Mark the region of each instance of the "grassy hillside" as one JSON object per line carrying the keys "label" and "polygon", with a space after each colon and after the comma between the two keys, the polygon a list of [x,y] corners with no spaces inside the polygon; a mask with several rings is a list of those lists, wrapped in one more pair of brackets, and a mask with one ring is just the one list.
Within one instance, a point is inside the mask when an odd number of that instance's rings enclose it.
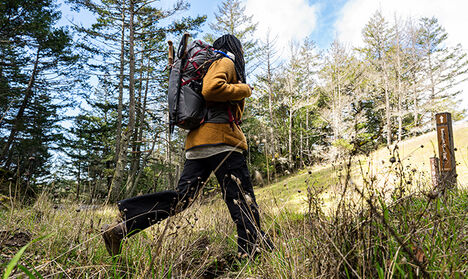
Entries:
{"label": "grassy hillside", "polygon": [[[437,136],[435,131],[414,138],[397,143],[399,155],[403,165],[406,168],[414,168],[429,175],[430,171],[429,158],[434,156],[438,156]],[[453,127],[454,136],[455,156],[457,163],[457,167],[458,181],[463,188],[468,187],[468,123],[464,122]],[[376,174],[377,175],[385,173],[385,169],[389,164],[389,159],[392,155],[392,150],[385,148],[383,148],[372,154],[371,159],[374,162],[373,169]]]}
{"label": "grassy hillside", "polygon": [[267,204],[272,203],[281,205],[281,207],[287,208],[292,211],[302,212],[307,208],[308,192],[308,187],[312,186],[316,186],[323,190],[324,194],[327,193],[329,188],[337,183],[336,173],[330,165],[325,167],[317,167],[313,169],[300,171],[299,173],[290,176],[268,186],[262,188],[256,189],[257,198],[260,204],[264,203]]}
{"label": "grassy hillside", "polygon": [[[391,180],[394,179],[394,173],[392,173],[392,169],[395,165],[390,162],[390,158],[398,154],[401,161],[402,168],[413,172],[417,175],[419,180],[429,181],[430,173],[429,157],[438,156],[437,139],[435,131],[420,136],[399,142],[394,145],[389,149],[384,147],[374,152],[368,157],[356,157],[353,164],[353,178],[356,180],[362,180],[362,174],[359,165],[362,164],[365,170],[370,172],[366,176],[374,175],[379,183],[380,187],[385,188],[384,183],[394,185]],[[326,165],[328,166],[314,167],[308,170],[303,170],[298,173],[283,179],[266,187],[257,189],[256,193],[260,202],[274,201],[281,204],[286,208],[302,212],[307,209],[307,187],[313,185],[318,185],[322,188],[321,197],[325,202],[324,207],[335,201],[340,190],[335,187],[338,182],[338,175],[344,175],[344,170],[336,166]],[[468,188],[468,123],[455,125],[453,129],[454,133],[455,155],[457,162],[457,168],[458,180],[460,188]],[[399,149],[394,149],[396,144]]]}
{"label": "grassy hillside", "polygon": [[[428,159],[433,153],[430,141],[435,141],[433,133],[400,143],[400,157],[405,168],[410,169],[404,178],[413,180],[411,185],[398,186],[398,173],[390,163],[388,150],[380,150],[368,157],[356,158],[353,169],[353,179],[344,184],[346,169],[339,165],[318,167],[300,172],[271,185],[256,189],[262,220],[262,228],[270,235],[275,247],[271,252],[259,247],[261,254],[258,258],[236,259],[236,240],[235,227],[220,196],[202,198],[189,209],[128,239],[120,257],[112,258],[107,255],[100,234],[101,224],[114,222],[117,211],[113,206],[94,208],[72,203],[55,204],[44,194],[30,207],[23,207],[9,200],[0,211],[0,269],[4,272],[20,249],[35,239],[46,236],[27,247],[17,266],[12,269],[11,278],[263,278],[415,278],[422,275],[431,278],[466,278],[468,271],[467,212],[468,190],[449,191],[445,197],[429,196],[422,189],[431,188],[424,174],[428,172]],[[458,173],[463,186],[467,174],[468,130],[467,125],[455,127],[455,143],[457,147]],[[369,181],[370,176],[390,187],[388,195]],[[363,162],[373,170],[359,179],[358,162]]]}

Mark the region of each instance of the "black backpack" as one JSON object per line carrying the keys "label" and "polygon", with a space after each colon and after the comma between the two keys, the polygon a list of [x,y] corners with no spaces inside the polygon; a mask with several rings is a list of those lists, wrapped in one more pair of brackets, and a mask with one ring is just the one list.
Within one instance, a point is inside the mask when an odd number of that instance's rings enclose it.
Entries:
{"label": "black backpack", "polygon": [[189,34],[185,33],[179,45],[175,59],[172,64],[171,55],[173,60],[174,49],[169,41],[169,63],[171,68],[169,78],[168,98],[169,110],[169,119],[170,131],[172,132],[175,126],[185,129],[190,130],[197,128],[204,122],[208,112],[205,101],[201,93],[202,87],[202,80],[212,62],[224,56],[214,50],[212,46],[199,40],[195,40],[187,46]]}

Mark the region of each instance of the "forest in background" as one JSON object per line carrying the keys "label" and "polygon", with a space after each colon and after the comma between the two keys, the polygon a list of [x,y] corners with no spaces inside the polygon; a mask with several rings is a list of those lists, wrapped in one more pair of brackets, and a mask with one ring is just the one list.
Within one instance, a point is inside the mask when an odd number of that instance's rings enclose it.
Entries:
{"label": "forest in background", "polygon": [[[449,111],[456,121],[465,117],[465,109],[458,107],[459,85],[467,79],[468,60],[461,45],[450,47],[446,45],[448,35],[436,18],[384,18],[380,11],[376,11],[362,31],[365,47],[357,48],[334,41],[327,50],[319,50],[312,40],[291,42],[285,56],[276,48],[274,36],[256,37],[256,24],[239,0],[225,0],[219,5],[214,22],[206,22],[206,16],[177,18],[178,14],[190,8],[188,1],[178,1],[171,10],[162,10],[156,2],[148,0],[66,0],[77,11],[90,11],[97,20],[90,28],[74,25],[56,26],[61,15],[54,0],[7,0],[0,3],[0,192],[7,195],[14,189],[16,197],[25,198],[46,191],[56,198],[71,197],[86,203],[112,201],[137,194],[173,188],[183,166],[185,131],[177,130],[170,135],[167,122],[167,40],[177,41],[185,31],[194,37],[211,42],[218,36],[227,33],[235,34],[243,44],[247,62],[248,82],[256,88],[249,99],[242,127],[249,144],[247,159],[252,172],[258,171],[267,182],[310,165],[340,160],[344,153],[357,146],[356,152],[366,153],[433,129],[432,119],[436,112]],[[211,34],[202,34],[200,27],[209,23]],[[213,182],[207,190],[216,187]]]}

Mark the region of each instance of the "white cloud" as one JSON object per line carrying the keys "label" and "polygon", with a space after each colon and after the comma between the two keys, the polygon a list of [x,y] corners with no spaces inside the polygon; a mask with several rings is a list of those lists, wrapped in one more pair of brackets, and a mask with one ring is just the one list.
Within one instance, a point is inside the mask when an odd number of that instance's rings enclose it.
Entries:
{"label": "white cloud", "polygon": [[284,50],[288,45],[289,41],[294,40],[302,40],[311,34],[316,26],[317,10],[317,5],[310,5],[308,0],[245,0],[246,10],[247,14],[253,15],[253,21],[258,23],[258,28],[257,33],[260,39],[264,40],[268,31],[270,31],[271,38],[277,36],[277,47]]}
{"label": "white cloud", "polygon": [[[448,34],[447,44],[453,46],[460,42],[466,51],[468,51],[468,38],[466,29],[468,26],[468,17],[465,15],[468,10],[468,0],[349,0],[341,9],[338,19],[335,23],[335,28],[339,40],[346,43],[356,46],[362,45],[362,35],[361,31],[370,18],[376,11],[380,9],[385,18],[391,23],[394,19],[395,14],[403,19],[410,17],[417,19],[421,17],[430,17],[435,16]],[[464,106],[468,108],[468,82],[463,87],[465,88],[462,98],[464,99]]]}
{"label": "white cloud", "polygon": [[453,45],[460,42],[466,48],[468,48],[468,36],[465,35],[468,24],[468,17],[465,16],[468,9],[468,1],[464,0],[363,0],[350,0],[342,8],[339,18],[335,24],[339,40],[355,45],[362,44],[361,30],[375,12],[380,9],[389,22],[392,22],[395,14],[403,19],[409,17],[416,19],[423,17],[430,17],[434,16],[438,19],[440,24],[445,28],[449,35],[448,43]]}

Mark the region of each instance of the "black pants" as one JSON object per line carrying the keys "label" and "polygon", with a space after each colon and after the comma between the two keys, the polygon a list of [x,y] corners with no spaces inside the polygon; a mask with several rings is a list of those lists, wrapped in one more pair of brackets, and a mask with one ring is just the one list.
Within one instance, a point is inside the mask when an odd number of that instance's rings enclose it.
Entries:
{"label": "black pants", "polygon": [[225,152],[204,159],[186,160],[176,191],[166,191],[129,198],[118,203],[119,209],[123,214],[128,233],[131,235],[183,210],[188,207],[199,192],[213,170],[222,189],[223,198],[227,205],[231,216],[237,227],[238,239],[238,250],[242,253],[252,253],[259,236],[264,234],[260,231],[260,224],[258,208],[255,198],[248,170],[244,156],[238,152]]}

